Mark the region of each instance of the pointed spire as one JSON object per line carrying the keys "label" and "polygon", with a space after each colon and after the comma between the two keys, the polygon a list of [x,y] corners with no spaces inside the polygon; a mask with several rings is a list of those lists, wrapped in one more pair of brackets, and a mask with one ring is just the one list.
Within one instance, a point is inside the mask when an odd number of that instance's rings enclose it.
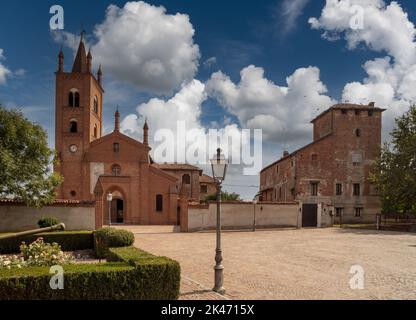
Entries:
{"label": "pointed spire", "polygon": [[82,29],[81,35],[80,42],[76,56],[75,60],[73,65],[72,72],[85,73],[88,71],[87,68],[87,56],[84,43],[84,35],[85,31],[83,30]]}
{"label": "pointed spire", "polygon": [[120,112],[119,114],[118,105],[115,113],[115,124],[114,131],[117,132],[119,131],[119,124]]}
{"label": "pointed spire", "polygon": [[97,72],[97,80],[100,85],[102,85],[102,77],[103,73],[102,72],[102,68],[101,63]]}
{"label": "pointed spire", "polygon": [[143,128],[143,143],[144,145],[148,145],[148,128],[147,119],[146,117],[145,122]]}
{"label": "pointed spire", "polygon": [[91,50],[89,49],[87,57],[87,69],[88,73],[91,73],[92,71],[92,57]]}
{"label": "pointed spire", "polygon": [[64,58],[63,49],[61,45],[60,51],[58,57],[59,62],[58,65],[58,72],[60,72],[60,73],[64,72]]}

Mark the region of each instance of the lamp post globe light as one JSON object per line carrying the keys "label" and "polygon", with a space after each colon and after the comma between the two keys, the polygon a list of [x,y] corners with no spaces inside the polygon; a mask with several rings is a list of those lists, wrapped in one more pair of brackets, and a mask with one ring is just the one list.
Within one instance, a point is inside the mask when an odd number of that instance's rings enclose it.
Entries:
{"label": "lamp post globe light", "polygon": [[214,268],[215,272],[215,285],[213,289],[214,291],[222,294],[225,293],[225,289],[223,287],[223,268],[222,262],[221,235],[221,196],[222,192],[221,189],[221,185],[225,178],[228,162],[224,156],[221,152],[222,150],[218,147],[217,153],[211,161],[212,172],[214,180],[216,184],[217,190],[217,210],[216,233],[216,253],[215,258],[216,264]]}
{"label": "lamp post globe light", "polygon": [[111,205],[113,198],[113,197],[112,193],[108,193],[107,196],[108,207],[109,217],[108,215],[109,222],[109,226],[111,226]]}

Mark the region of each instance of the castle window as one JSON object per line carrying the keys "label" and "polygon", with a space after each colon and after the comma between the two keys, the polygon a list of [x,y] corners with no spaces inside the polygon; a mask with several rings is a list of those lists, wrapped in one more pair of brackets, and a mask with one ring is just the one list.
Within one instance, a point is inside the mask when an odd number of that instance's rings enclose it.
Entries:
{"label": "castle window", "polygon": [[71,191],[70,193],[71,197],[75,197],[76,196],[76,192],[75,191]]}
{"label": "castle window", "polygon": [[182,179],[182,183],[185,184],[190,184],[190,175],[188,174],[184,174],[186,175],[183,175]]}
{"label": "castle window", "polygon": [[337,183],[336,186],[336,195],[338,196],[342,195],[342,185],[341,183]]}
{"label": "castle window", "polygon": [[97,115],[98,113],[98,99],[96,95],[94,98],[93,106],[93,110]]}
{"label": "castle window", "polygon": [[347,109],[341,109],[341,113],[343,114],[347,114]]}
{"label": "castle window", "polygon": [[279,171],[279,166],[277,164],[276,169],[276,173],[280,172]]}
{"label": "castle window", "polygon": [[77,127],[77,121],[75,120],[71,120],[70,123],[70,133],[76,133],[78,132]]}
{"label": "castle window", "polygon": [[317,196],[318,194],[318,190],[319,182],[311,182],[311,196]]}
{"label": "castle window", "polygon": [[355,207],[357,208],[354,208],[354,216],[357,217],[361,217],[362,212],[362,208],[359,207]]}
{"label": "castle window", "polygon": [[119,153],[120,149],[120,144],[116,142],[117,143],[113,143],[113,152],[115,153]]}
{"label": "castle window", "polygon": [[356,130],[355,128],[355,135],[356,137],[360,137],[361,135],[361,130],[357,128]]}
{"label": "castle window", "polygon": [[158,212],[162,212],[163,210],[163,195],[158,194],[157,196],[156,194],[156,211]]}
{"label": "castle window", "polygon": [[69,94],[69,100],[68,102],[70,107],[79,107],[80,105],[80,95],[77,89],[71,89],[71,90]]}
{"label": "castle window", "polygon": [[354,183],[353,186],[353,195],[356,196],[360,196],[361,192],[360,191],[360,184],[358,183]]}
{"label": "castle window", "polygon": [[112,174],[115,176],[120,176],[121,174],[121,167],[118,165],[113,165],[112,168]]}
{"label": "castle window", "polygon": [[97,134],[98,130],[98,129],[96,124],[94,124],[94,133],[93,131],[94,138],[98,138],[97,137],[98,132]]}
{"label": "castle window", "polygon": [[343,208],[341,207],[337,207],[336,209],[335,207],[336,217],[341,217],[343,213]]}
{"label": "castle window", "polygon": [[207,185],[201,185],[200,190],[200,192],[204,194],[208,192],[207,189]]}
{"label": "castle window", "polygon": [[360,110],[355,110],[355,115],[360,115]]}

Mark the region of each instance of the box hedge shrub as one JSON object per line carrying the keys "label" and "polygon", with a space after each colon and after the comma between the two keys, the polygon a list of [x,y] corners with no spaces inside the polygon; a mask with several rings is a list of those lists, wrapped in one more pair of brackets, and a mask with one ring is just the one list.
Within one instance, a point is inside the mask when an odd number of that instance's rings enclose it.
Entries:
{"label": "box hedge shrub", "polygon": [[38,221],[38,225],[40,229],[41,228],[51,227],[58,224],[59,222],[56,218],[50,217],[43,217]]}
{"label": "box hedge shrub", "polygon": [[166,300],[177,299],[179,295],[180,275],[180,268],[177,262],[163,257],[155,257],[151,259],[145,259],[133,266],[123,262],[98,264],[77,264],[64,266],[64,290],[52,290],[49,284],[52,275],[48,273],[50,268],[36,267],[20,269],[2,270],[0,274],[0,300],[121,300],[125,299],[134,300]]}
{"label": "box hedge shrub", "polygon": [[69,251],[91,249],[94,247],[93,235],[93,231],[62,231],[58,232],[54,232],[40,233],[41,234],[23,236],[15,238],[4,239],[0,239],[0,254],[19,253],[20,251],[20,246],[24,241],[27,245],[35,241],[39,238],[42,237],[46,243],[52,243],[56,242],[60,245],[63,251]]}
{"label": "box hedge shrub", "polygon": [[108,252],[108,248],[113,247],[113,248],[120,247],[126,247],[131,246],[134,242],[134,234],[129,231],[121,229],[110,228],[106,227],[107,228],[102,228],[94,232],[94,245],[95,253],[97,258],[106,258]]}

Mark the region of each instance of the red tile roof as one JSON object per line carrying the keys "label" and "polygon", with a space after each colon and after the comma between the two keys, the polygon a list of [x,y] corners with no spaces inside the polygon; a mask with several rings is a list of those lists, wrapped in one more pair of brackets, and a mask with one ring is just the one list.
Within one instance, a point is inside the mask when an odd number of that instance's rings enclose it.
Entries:
{"label": "red tile roof", "polygon": [[203,170],[195,166],[188,164],[174,163],[170,163],[158,164],[154,163],[153,166],[162,170],[188,170],[197,171],[201,171]]}

